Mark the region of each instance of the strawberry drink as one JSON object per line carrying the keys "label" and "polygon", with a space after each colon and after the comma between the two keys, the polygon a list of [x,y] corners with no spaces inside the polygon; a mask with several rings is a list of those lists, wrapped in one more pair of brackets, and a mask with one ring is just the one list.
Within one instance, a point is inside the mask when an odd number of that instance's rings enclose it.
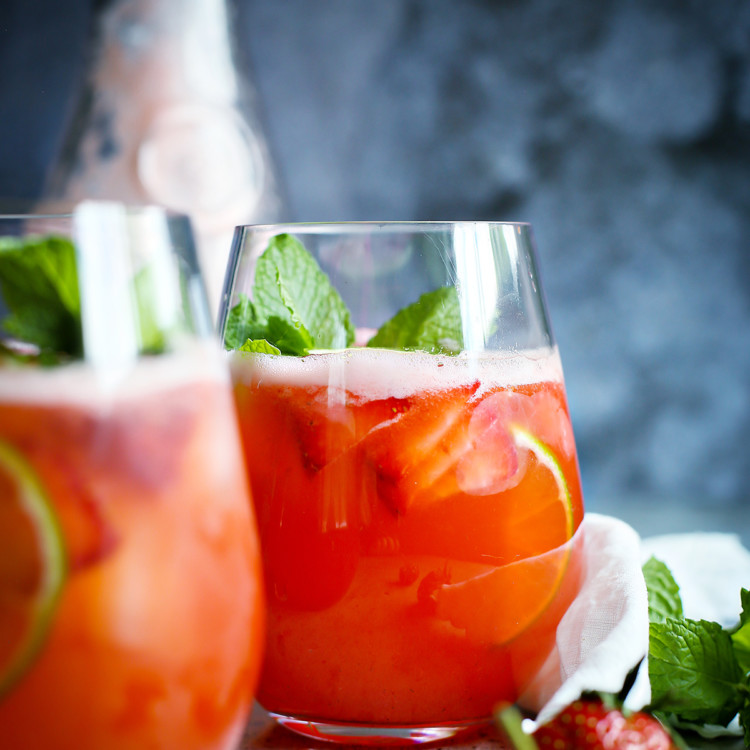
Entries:
{"label": "strawberry drink", "polygon": [[128,750],[133,747],[232,748],[240,737],[251,701],[261,653],[260,558],[256,546],[227,379],[212,349],[205,348],[142,362],[115,396],[102,389],[93,373],[76,363],[47,371],[30,368],[0,368],[0,462],[2,566],[0,584],[0,749]]}
{"label": "strawberry drink", "polygon": [[[581,535],[576,533],[584,514],[575,448],[558,352],[553,343],[505,350],[466,351],[456,287],[444,286],[423,294],[375,331],[354,330],[343,302],[326,287],[326,321],[338,315],[342,323],[337,333],[319,336],[304,303],[294,308],[295,286],[284,275],[285,265],[304,265],[302,244],[287,235],[275,236],[257,262],[252,297],[240,297],[224,316],[224,339],[230,348],[235,396],[261,541],[268,606],[266,652],[257,699],[284,725],[311,736],[364,743],[435,740],[488,721],[498,701],[517,701],[554,648],[557,624],[577,592],[581,575]],[[265,315],[273,294],[262,278],[276,280],[293,323],[287,328]],[[318,285],[320,269],[307,269],[307,290]],[[301,351],[289,351],[308,335],[311,343]]]}
{"label": "strawberry drink", "polygon": [[[259,551],[228,373],[221,351],[198,331],[197,278],[188,273],[190,258],[167,244],[172,228],[109,204],[90,205],[72,217],[60,218],[56,235],[27,236],[25,216],[0,223],[0,299],[6,308],[0,313],[0,750],[133,750],[233,750],[241,738],[251,706],[261,661],[264,618]],[[137,238],[137,249],[155,251],[128,276],[109,273],[105,261],[131,259],[128,239]]]}

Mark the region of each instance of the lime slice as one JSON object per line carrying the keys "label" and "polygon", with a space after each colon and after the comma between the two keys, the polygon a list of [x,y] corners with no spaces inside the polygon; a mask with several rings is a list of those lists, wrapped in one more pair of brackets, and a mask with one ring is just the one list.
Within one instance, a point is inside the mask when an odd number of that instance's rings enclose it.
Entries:
{"label": "lime slice", "polygon": [[538,462],[549,470],[557,486],[558,492],[557,498],[550,498],[550,504],[558,503],[564,515],[565,522],[565,539],[569,540],[573,536],[574,530],[573,505],[570,491],[560,464],[551,449],[544,443],[524,428],[513,424],[510,429],[517,447],[528,450],[535,455]]}
{"label": "lime slice", "polygon": [[573,546],[574,522],[571,494],[561,466],[549,447],[524,428],[510,424],[510,430],[517,448],[527,450],[535,456],[537,463],[552,475],[548,480],[549,491],[529,505],[532,509],[528,514],[509,519],[515,534],[529,533],[540,524],[554,525],[558,527],[550,538],[560,540],[559,546],[546,552],[498,567],[488,567],[484,572],[465,580],[441,587],[435,594],[438,617],[465,631],[470,638],[499,645],[508,643],[530,627],[551,605],[560,587],[568,567]]}
{"label": "lime slice", "polygon": [[0,441],[0,698],[11,689],[33,661],[45,640],[66,574],[66,556],[62,532],[55,513],[39,478],[24,457],[8,443]]}

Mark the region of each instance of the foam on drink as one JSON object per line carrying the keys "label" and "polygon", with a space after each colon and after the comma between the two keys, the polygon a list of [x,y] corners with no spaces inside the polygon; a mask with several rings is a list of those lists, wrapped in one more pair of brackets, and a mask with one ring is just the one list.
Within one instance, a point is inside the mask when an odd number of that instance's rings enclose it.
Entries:
{"label": "foam on drink", "polygon": [[177,351],[157,356],[145,356],[138,359],[128,369],[114,371],[98,369],[82,361],[54,367],[0,367],[0,402],[14,402],[52,404],[67,403],[93,407],[110,403],[114,395],[119,400],[137,400],[164,390],[195,382],[228,382],[228,376],[221,358],[216,355],[214,342],[189,342]]}
{"label": "foam on drink", "polygon": [[454,387],[480,381],[482,391],[499,386],[510,387],[539,382],[563,382],[562,368],[557,347],[506,353],[491,352],[453,356],[379,349],[355,348],[333,352],[311,354],[305,357],[283,357],[274,355],[233,353],[231,362],[234,379],[248,385],[271,384],[302,386],[322,386],[346,388],[351,394],[373,400],[388,397],[402,398],[424,390]]}

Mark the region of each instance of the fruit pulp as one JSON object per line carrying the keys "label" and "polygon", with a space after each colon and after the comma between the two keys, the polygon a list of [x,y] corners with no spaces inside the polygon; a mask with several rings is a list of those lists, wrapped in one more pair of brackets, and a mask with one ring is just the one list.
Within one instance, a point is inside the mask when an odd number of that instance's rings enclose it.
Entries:
{"label": "fruit pulp", "polygon": [[[0,441],[32,470],[60,535],[64,554],[62,584],[46,623],[30,615],[26,624],[41,636],[39,645],[0,693],[0,749],[125,750],[133,747],[226,750],[237,745],[250,708],[260,664],[264,621],[259,551],[229,383],[217,352],[199,349],[141,360],[127,378],[112,387],[83,363],[45,370],[22,368],[0,370]],[[19,512],[12,514],[8,477],[0,478],[0,508],[18,529],[0,548],[0,633],[17,626],[18,599],[55,556],[33,555],[40,537]],[[55,532],[48,523],[48,548]]]}
{"label": "fruit pulp", "polygon": [[583,509],[576,455],[557,351],[553,350],[471,360],[422,354],[357,349],[298,358],[233,354],[233,378],[245,454],[260,533],[268,607],[266,652],[257,698],[271,713],[313,721],[379,726],[432,726],[487,719],[498,700],[515,701],[554,648],[556,626],[579,588],[582,563],[580,525]]}

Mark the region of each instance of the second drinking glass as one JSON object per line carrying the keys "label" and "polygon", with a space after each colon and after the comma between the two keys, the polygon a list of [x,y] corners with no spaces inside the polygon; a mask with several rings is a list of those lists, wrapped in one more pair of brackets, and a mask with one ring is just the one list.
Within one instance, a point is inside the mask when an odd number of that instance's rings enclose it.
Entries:
{"label": "second drinking glass", "polygon": [[231,351],[235,395],[260,534],[269,609],[266,652],[258,699],[282,724],[308,735],[349,742],[432,741],[489,721],[498,700],[517,701],[554,648],[556,626],[578,590],[582,566],[580,525],[583,513],[579,475],[559,356],[549,326],[528,224],[391,223],[239,228],[236,234],[220,322],[224,343]]}
{"label": "second drinking glass", "polygon": [[115,203],[83,203],[70,215],[0,217],[0,402],[0,750],[133,750],[233,750],[244,731],[261,659],[263,611],[260,558],[226,363],[213,340],[187,220],[152,208],[130,209]]}

